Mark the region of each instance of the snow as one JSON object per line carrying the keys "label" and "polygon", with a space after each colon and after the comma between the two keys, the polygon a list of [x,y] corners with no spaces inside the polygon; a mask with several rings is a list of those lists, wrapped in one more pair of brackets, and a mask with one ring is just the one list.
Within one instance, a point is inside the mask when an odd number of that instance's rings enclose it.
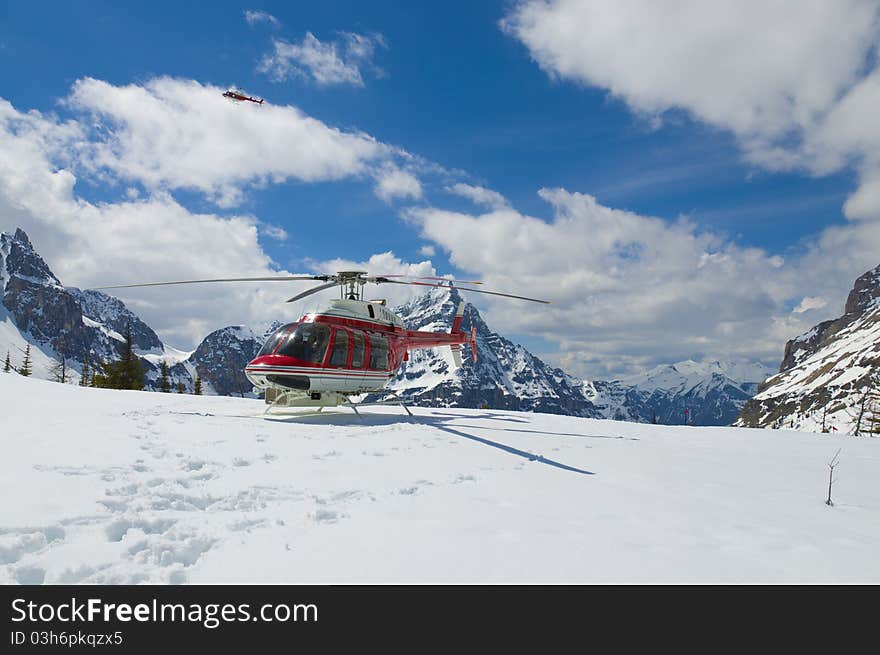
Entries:
{"label": "snow", "polygon": [[[58,362],[55,353],[45,345],[35,344],[21,333],[4,307],[0,306],[0,373],[8,351],[12,366],[17,369],[22,365],[26,348],[30,345],[32,376],[39,378],[52,378],[52,371]],[[79,379],[79,375],[71,365],[67,372],[72,383],[76,383]]]}
{"label": "snow", "polygon": [[91,319],[84,315],[82,317],[82,321],[84,325],[97,329],[109,337],[120,342],[125,342],[125,337],[116,331],[108,328],[99,322]]}
{"label": "snow", "polygon": [[[82,388],[0,373],[3,421],[0,442],[0,583],[156,583],[631,582],[880,582],[880,486],[876,485],[880,439],[732,428],[673,427],[515,412],[413,408],[414,419],[397,407],[369,408],[361,419],[342,409],[325,415],[260,418],[265,405],[255,400]],[[833,507],[826,506],[827,462],[842,447]]]}
{"label": "snow", "polygon": [[185,351],[174,348],[166,344],[163,344],[163,350],[162,354],[152,353],[143,354],[140,350],[138,353],[142,358],[157,366],[163,361],[169,366],[173,366],[182,362],[189,372],[191,367],[194,373],[194,368],[187,361],[194,351]]}

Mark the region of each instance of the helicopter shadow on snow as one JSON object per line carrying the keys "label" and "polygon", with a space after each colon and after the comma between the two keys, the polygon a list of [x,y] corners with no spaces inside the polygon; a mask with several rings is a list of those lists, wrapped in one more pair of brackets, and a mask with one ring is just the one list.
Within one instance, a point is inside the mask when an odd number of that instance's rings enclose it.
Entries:
{"label": "helicopter shadow on snow", "polygon": [[[267,416],[266,420],[274,422],[343,426],[382,426],[406,423],[417,425],[427,425],[456,436],[489,446],[519,457],[560,469],[584,475],[596,475],[593,471],[586,470],[499,442],[464,431],[460,428],[467,428],[496,430],[514,433],[527,433],[551,436],[569,436],[593,438],[589,435],[475,425],[458,425],[450,422],[454,419],[462,419],[462,415],[435,413],[429,415],[403,416],[387,414],[373,414],[362,412],[358,414],[347,414],[339,413],[296,415],[283,415]],[[479,420],[483,419],[502,420],[518,423],[529,423],[528,420],[515,418],[499,414],[488,413],[466,418]],[[619,437],[596,436],[595,438],[604,438],[615,439]]]}

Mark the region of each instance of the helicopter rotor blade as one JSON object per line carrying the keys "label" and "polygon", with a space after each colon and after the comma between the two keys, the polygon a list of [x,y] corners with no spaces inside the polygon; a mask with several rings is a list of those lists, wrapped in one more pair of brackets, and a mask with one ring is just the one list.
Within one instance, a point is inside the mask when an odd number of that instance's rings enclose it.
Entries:
{"label": "helicopter rotor blade", "polygon": [[188,284],[212,283],[221,282],[254,282],[277,281],[318,280],[326,280],[330,277],[324,275],[320,276],[296,276],[262,277],[232,278],[210,279],[173,281],[105,286],[91,288],[94,290],[117,289],[160,286]]}
{"label": "helicopter rotor blade", "polygon": [[395,274],[393,275],[377,275],[372,277],[383,278],[405,278],[421,280],[444,281],[454,283],[474,285],[482,285],[482,281],[475,281],[457,280],[444,277],[428,276],[414,276],[399,274]]}
{"label": "helicopter rotor blade", "polygon": [[[545,304],[550,304],[550,301],[520,296],[511,294],[475,289],[470,289],[462,287],[451,287],[459,290],[511,298],[540,303]],[[420,282],[407,282],[389,279],[387,278],[375,278],[376,283],[389,283],[407,285],[423,286],[439,288],[450,288],[450,285],[435,284]]]}
{"label": "helicopter rotor blade", "polygon": [[331,282],[314,287],[295,296],[284,302],[288,303],[296,301],[321,291],[327,289],[334,287],[339,286],[339,283],[335,281]]}

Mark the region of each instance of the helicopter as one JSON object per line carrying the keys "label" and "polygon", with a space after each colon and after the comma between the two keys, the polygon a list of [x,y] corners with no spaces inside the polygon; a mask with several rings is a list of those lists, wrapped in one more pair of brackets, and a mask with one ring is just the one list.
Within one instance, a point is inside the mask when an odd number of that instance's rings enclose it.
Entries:
{"label": "helicopter", "polygon": [[[276,407],[312,407],[319,412],[326,407],[346,406],[358,411],[351,397],[366,393],[382,391],[413,350],[442,347],[450,348],[456,368],[462,365],[461,347],[469,346],[473,361],[477,360],[476,329],[462,330],[465,302],[459,303],[450,332],[408,330],[401,319],[386,306],[386,300],[365,300],[364,288],[368,283],[410,285],[434,288],[449,288],[546,304],[550,301],[468,287],[482,285],[479,281],[457,281],[447,278],[398,275],[369,275],[363,271],[343,271],[325,275],[236,278],[176,281],[96,287],[102,290],[142,287],[223,282],[318,281],[322,283],[287,299],[288,304],[333,287],[339,287],[340,295],[315,311],[304,314],[298,321],[285,324],[269,335],[256,357],[247,364],[244,373],[258,394],[263,392],[268,412]],[[400,404],[410,413],[403,401],[393,400],[381,404]]]}
{"label": "helicopter", "polygon": [[233,101],[238,102],[249,101],[257,104],[262,105],[265,99],[257,99],[253,97],[248,96],[234,89],[230,89],[225,92],[221,95]]}

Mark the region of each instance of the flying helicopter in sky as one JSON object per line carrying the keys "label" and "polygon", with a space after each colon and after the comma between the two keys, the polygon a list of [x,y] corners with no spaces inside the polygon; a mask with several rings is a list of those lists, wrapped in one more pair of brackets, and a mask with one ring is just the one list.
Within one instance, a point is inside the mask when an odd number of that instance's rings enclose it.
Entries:
{"label": "flying helicopter in sky", "polygon": [[257,99],[244,94],[245,93],[233,89],[229,89],[221,95],[233,101],[238,102],[250,101],[259,105],[263,105],[264,99]]}
{"label": "flying helicopter in sky", "polygon": [[257,391],[264,391],[268,411],[276,407],[311,407],[320,412],[324,407],[347,406],[358,411],[351,397],[366,393],[382,391],[412,350],[441,347],[450,347],[456,366],[462,366],[461,347],[470,346],[473,362],[477,357],[475,327],[469,333],[461,330],[465,303],[460,302],[450,332],[407,330],[401,318],[387,308],[386,300],[365,300],[364,288],[368,283],[422,286],[432,288],[455,288],[459,290],[547,304],[548,301],[470,287],[480,285],[478,281],[455,281],[447,278],[394,275],[370,275],[362,271],[342,271],[326,275],[211,279],[106,286],[98,289],[111,289],[224,282],[261,282],[318,281],[323,283],[297,294],[285,302],[293,302],[338,285],[341,294],[316,311],[304,314],[298,321],[283,325],[270,335],[255,358],[246,365],[245,374]]}

